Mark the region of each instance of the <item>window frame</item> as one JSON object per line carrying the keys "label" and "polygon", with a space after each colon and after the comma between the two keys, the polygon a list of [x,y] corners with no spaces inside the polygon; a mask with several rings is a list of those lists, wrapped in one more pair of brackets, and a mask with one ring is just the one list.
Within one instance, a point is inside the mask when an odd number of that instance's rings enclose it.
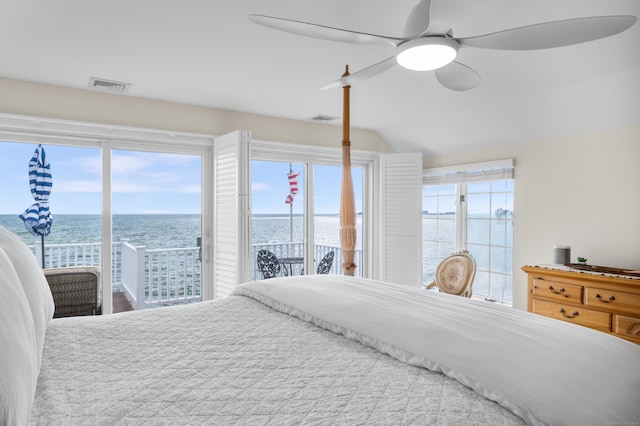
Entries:
{"label": "window frame", "polygon": [[[304,184],[304,209],[305,213],[304,234],[305,253],[313,253],[314,231],[314,215],[306,213],[314,211],[313,202],[314,175],[312,166],[316,164],[342,166],[342,151],[340,147],[332,148],[259,140],[252,140],[251,151],[251,160],[289,162],[303,164],[305,177]],[[374,277],[374,265],[379,254],[372,249],[374,242],[374,230],[377,225],[377,218],[372,216],[376,193],[374,175],[379,166],[379,153],[351,150],[351,166],[362,168],[363,195],[362,206],[363,213],[362,230],[362,258],[363,265],[358,265],[363,277]],[[309,256],[305,256],[305,262],[310,263],[304,265],[306,270],[313,270],[314,266]]]}
{"label": "window frame", "polygon": [[[455,251],[467,250],[469,245],[468,238],[468,225],[469,221],[468,206],[469,194],[468,185],[475,183],[489,183],[489,198],[491,199],[494,193],[492,183],[499,181],[514,181],[514,159],[487,162],[446,167],[427,169],[423,170],[423,187],[438,187],[448,185],[455,185],[456,219]],[[513,301],[513,263],[510,272],[492,271],[491,256],[489,256],[488,270],[482,270],[490,275],[495,273],[511,276],[511,300],[496,298],[491,293],[491,279],[488,283],[488,297],[475,295],[471,297],[512,306]],[[493,213],[490,211],[489,222],[489,240],[488,244],[490,252],[492,247],[507,247],[492,244],[491,235],[491,223]],[[423,285],[428,284],[424,282],[430,280],[424,276],[425,266],[432,263],[425,263],[423,257]],[[494,191],[498,193],[510,193],[512,198],[515,193],[515,184],[510,191]],[[512,260],[515,243],[512,236],[511,255]],[[437,257],[439,263],[445,256],[438,252]],[[427,241],[432,242],[423,238],[423,244]],[[424,209],[424,194],[423,196],[423,211]]]}

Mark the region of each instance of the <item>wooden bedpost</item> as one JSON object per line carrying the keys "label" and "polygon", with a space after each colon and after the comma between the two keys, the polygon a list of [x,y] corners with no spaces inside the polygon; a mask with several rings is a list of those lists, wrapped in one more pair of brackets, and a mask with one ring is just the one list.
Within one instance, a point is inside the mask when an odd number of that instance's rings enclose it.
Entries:
{"label": "wooden bedpost", "polygon": [[[354,261],[354,256],[356,241],[355,214],[355,207],[354,194],[351,170],[350,143],[350,86],[348,85],[343,87],[343,129],[342,152],[342,161],[343,165],[341,189],[340,220],[340,237],[343,260],[342,267],[344,275],[353,276],[357,267]],[[349,69],[347,64],[343,78],[349,75]]]}

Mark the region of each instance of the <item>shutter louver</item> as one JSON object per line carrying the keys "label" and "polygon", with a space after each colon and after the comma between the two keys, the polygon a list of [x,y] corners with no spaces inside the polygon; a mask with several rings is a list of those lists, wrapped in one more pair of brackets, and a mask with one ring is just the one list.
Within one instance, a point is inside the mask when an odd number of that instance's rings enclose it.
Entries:
{"label": "shutter louver", "polygon": [[383,177],[382,186],[383,190],[384,232],[383,246],[385,267],[384,280],[392,282],[417,286],[421,284],[421,239],[422,235],[421,210],[421,197],[422,159],[420,154],[390,154],[383,156],[382,165]]}

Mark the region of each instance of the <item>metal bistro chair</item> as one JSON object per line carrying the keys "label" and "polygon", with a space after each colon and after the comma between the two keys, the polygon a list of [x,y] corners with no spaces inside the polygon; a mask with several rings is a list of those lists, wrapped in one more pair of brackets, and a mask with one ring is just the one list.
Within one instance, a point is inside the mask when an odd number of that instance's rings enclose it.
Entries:
{"label": "metal bistro chair", "polygon": [[430,289],[436,287],[439,291],[451,294],[464,296],[470,298],[472,294],[472,287],[476,269],[476,263],[469,251],[464,250],[450,255],[440,262],[436,270],[435,280],[425,288]]}
{"label": "metal bistro chair", "polygon": [[257,254],[257,264],[259,271],[263,274],[263,279],[267,279],[276,277],[281,271],[281,267],[280,263],[277,258],[273,253],[268,250],[260,250]]}
{"label": "metal bistro chair", "polygon": [[317,270],[317,274],[327,274],[330,272],[334,258],[335,253],[334,251],[330,251],[323,257],[318,265]]}

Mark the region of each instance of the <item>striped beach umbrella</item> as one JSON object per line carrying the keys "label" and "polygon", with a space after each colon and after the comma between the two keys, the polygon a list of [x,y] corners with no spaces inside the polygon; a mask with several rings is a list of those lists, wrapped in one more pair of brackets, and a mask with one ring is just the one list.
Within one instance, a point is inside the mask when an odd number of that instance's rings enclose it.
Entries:
{"label": "striped beach umbrella", "polygon": [[41,236],[42,252],[42,266],[44,269],[44,237],[50,233],[53,220],[49,209],[49,205],[48,201],[52,186],[52,176],[50,170],[50,164],[46,159],[45,150],[40,144],[36,149],[29,163],[29,181],[31,193],[36,202],[28,208],[19,216],[24,222],[26,229],[35,236]]}

